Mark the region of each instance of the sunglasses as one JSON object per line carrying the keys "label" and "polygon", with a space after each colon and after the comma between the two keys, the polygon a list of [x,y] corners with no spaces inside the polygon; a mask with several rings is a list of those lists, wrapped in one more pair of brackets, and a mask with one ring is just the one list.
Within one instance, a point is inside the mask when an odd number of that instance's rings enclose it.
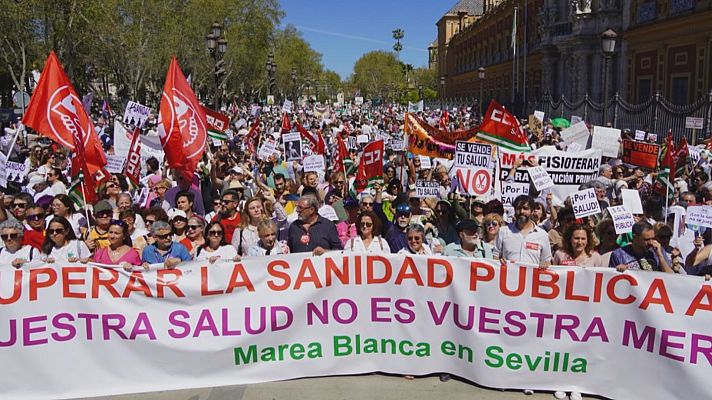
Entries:
{"label": "sunglasses", "polygon": [[406,238],[408,239],[406,240],[410,241],[421,242],[422,240],[423,239],[419,236],[410,236]]}
{"label": "sunglasses", "polygon": [[485,225],[488,227],[495,227],[499,226],[499,223],[495,221],[492,221]]}
{"label": "sunglasses", "polygon": [[1,234],[0,237],[3,241],[12,240],[16,240],[19,238],[19,234],[17,233],[13,233],[11,234]]}
{"label": "sunglasses", "polygon": [[223,231],[219,230],[210,230],[208,233],[208,235],[214,237],[218,237],[223,235]]}
{"label": "sunglasses", "polygon": [[145,219],[145,224],[151,224],[155,222],[157,220]]}
{"label": "sunglasses", "polygon": [[29,221],[38,221],[44,219],[44,215],[42,214],[36,214],[32,215],[27,215],[26,218]]}
{"label": "sunglasses", "polygon": [[48,230],[46,232],[50,235],[54,235],[56,234],[61,235],[65,233],[65,229],[63,228],[58,228],[56,229],[46,229]]}
{"label": "sunglasses", "polygon": [[179,217],[174,217],[172,221],[175,223],[176,222],[185,222],[183,223],[187,222],[187,218]]}
{"label": "sunglasses", "polygon": [[162,235],[156,234],[155,237],[162,240],[169,239],[172,237],[172,233],[167,233]]}
{"label": "sunglasses", "polygon": [[96,218],[107,218],[111,217],[113,213],[108,211],[106,212],[102,212],[95,214]]}
{"label": "sunglasses", "polygon": [[115,184],[111,183],[109,184],[107,184],[106,187],[107,188],[109,189],[117,187]]}
{"label": "sunglasses", "polygon": [[365,202],[361,203],[363,205],[361,206],[368,207],[373,207],[374,202]]}
{"label": "sunglasses", "polygon": [[122,227],[127,227],[127,223],[122,220],[111,220],[110,225],[116,225]]}
{"label": "sunglasses", "polygon": [[220,201],[216,201],[212,203],[214,204],[212,205],[217,206],[221,205],[221,202]]}
{"label": "sunglasses", "polygon": [[25,208],[27,204],[28,203],[13,203],[13,208]]}
{"label": "sunglasses", "polygon": [[201,228],[201,226],[199,225],[188,225],[187,228],[189,230],[197,230]]}
{"label": "sunglasses", "polygon": [[373,225],[373,223],[371,222],[361,222],[360,225],[364,227],[372,227]]}
{"label": "sunglasses", "polygon": [[224,205],[235,202],[235,200],[232,200],[224,199],[219,202],[223,205]]}

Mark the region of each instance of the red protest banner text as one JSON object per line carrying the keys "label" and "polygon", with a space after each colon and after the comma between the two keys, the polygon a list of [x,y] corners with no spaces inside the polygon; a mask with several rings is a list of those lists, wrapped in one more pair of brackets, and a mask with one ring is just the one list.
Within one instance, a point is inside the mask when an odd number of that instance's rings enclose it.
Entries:
{"label": "red protest banner text", "polygon": [[623,147],[624,145],[622,161],[625,163],[630,164],[649,169],[657,169],[657,160],[660,146],[656,144],[645,143],[632,140],[623,140]]}

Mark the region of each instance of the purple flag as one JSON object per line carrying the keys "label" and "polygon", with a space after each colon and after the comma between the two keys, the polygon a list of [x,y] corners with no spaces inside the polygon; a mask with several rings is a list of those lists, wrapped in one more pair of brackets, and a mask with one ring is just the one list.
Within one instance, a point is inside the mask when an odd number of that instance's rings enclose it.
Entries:
{"label": "purple flag", "polygon": [[93,99],[93,94],[94,93],[90,92],[83,96],[82,100],[82,104],[85,111],[88,115],[91,115],[91,106]]}

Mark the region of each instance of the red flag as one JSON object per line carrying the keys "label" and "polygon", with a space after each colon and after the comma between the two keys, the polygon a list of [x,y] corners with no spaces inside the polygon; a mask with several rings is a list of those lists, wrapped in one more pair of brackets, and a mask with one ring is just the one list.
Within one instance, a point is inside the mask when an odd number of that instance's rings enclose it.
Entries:
{"label": "red flag", "polygon": [[677,147],[673,156],[675,161],[676,171],[676,175],[681,175],[687,172],[687,167],[689,155],[689,150],[687,141],[684,135]]}
{"label": "red flag", "polygon": [[302,138],[308,141],[313,154],[322,155],[325,153],[325,143],[321,134],[318,131],[316,140],[313,135],[308,131],[297,121],[296,123],[296,127]]}
{"label": "red flag", "polygon": [[493,99],[490,103],[479,130],[477,139],[516,151],[531,151],[526,134],[521,127],[516,117]]}
{"label": "red flag", "polygon": [[348,151],[344,142],[341,137],[337,137],[336,141],[336,147],[334,152],[333,161],[334,165],[333,167],[333,171],[345,171],[344,160],[348,155]]}
{"label": "red flag", "polygon": [[135,186],[139,185],[141,165],[140,164],[141,159],[140,156],[141,141],[140,140],[140,130],[137,128],[134,132],[130,147],[127,156],[127,160],[126,165],[124,171],[125,175],[130,179]]}
{"label": "red flag", "polygon": [[359,164],[356,178],[354,185],[357,194],[360,193],[373,183],[376,181],[383,181],[383,166],[384,144],[384,140],[379,140],[365,145]]}
{"label": "red flag", "polygon": [[442,115],[439,121],[439,128],[443,130],[448,131],[449,121],[449,111],[445,110]]}
{"label": "red flag", "polygon": [[253,123],[250,128],[246,136],[246,139],[248,147],[253,154],[256,154],[256,149],[255,140],[258,136],[260,121],[259,115]]}
{"label": "red flag", "polygon": [[206,116],[196,97],[179,66],[174,55],[171,61],[166,78],[163,91],[158,121],[158,132],[169,166],[180,172],[184,178],[191,182],[193,181],[193,175],[203,154],[207,138],[207,127]]}
{"label": "red flag", "polygon": [[675,150],[671,131],[669,131],[664,144],[665,150],[660,166],[657,177],[657,180],[654,186],[654,190],[664,196],[674,195],[675,166],[674,155]]}
{"label": "red flag", "polygon": [[281,132],[282,134],[291,132],[292,126],[288,114],[284,111],[282,119]]}
{"label": "red flag", "polygon": [[106,164],[106,155],[94,128],[94,125],[84,109],[83,105],[62,67],[54,52],[50,52],[36,88],[21,122],[32,128],[41,135],[49,138],[72,151],[74,155],[72,162],[72,176],[76,177],[81,170],[85,178],[83,183],[86,194],[85,202],[93,202],[96,198],[94,184],[102,181],[110,175],[104,168]]}

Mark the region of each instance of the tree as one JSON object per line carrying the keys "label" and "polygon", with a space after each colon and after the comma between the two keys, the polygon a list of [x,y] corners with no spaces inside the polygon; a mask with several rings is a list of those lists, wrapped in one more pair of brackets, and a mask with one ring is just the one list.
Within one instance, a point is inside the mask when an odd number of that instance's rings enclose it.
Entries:
{"label": "tree", "polygon": [[394,93],[404,88],[405,82],[401,65],[393,53],[384,51],[372,51],[359,58],[354,65],[354,71],[351,82],[356,89],[360,90],[362,95],[368,98],[372,98],[387,99],[389,92]]}
{"label": "tree", "polygon": [[[308,79],[313,87],[318,80],[319,82],[323,71],[323,66],[321,62],[322,55],[312,49],[308,43],[304,40],[294,26],[289,25],[283,29],[276,31],[274,37],[274,50],[275,60],[278,66],[276,76],[278,92],[282,93],[287,98],[292,98],[300,95]],[[294,67],[296,74],[296,83],[292,78],[292,70]]]}

